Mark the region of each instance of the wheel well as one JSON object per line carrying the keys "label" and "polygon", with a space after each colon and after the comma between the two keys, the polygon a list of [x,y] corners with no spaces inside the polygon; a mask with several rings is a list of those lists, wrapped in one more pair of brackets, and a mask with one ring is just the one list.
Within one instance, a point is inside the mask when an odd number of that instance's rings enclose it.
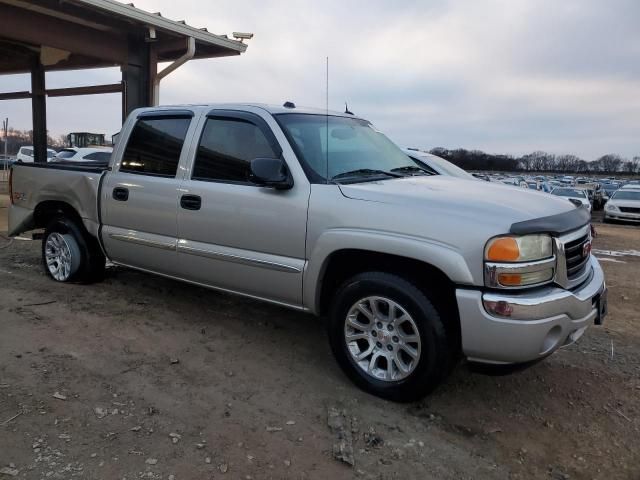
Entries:
{"label": "wheel well", "polygon": [[353,249],[335,251],[329,258],[320,283],[321,291],[319,301],[320,315],[326,314],[332,297],[341,284],[349,278],[359,273],[370,271],[379,271],[400,276],[408,280],[422,291],[443,315],[442,319],[450,341],[455,349],[459,351],[461,347],[461,337],[459,316],[455,292],[455,285],[444,272],[430,264],[419,260],[385,253]]}
{"label": "wheel well", "polygon": [[45,201],[38,204],[34,210],[34,228],[45,228],[52,219],[58,216],[64,216],[75,221],[81,228],[85,228],[80,216],[76,210],[68,203],[60,201]]}

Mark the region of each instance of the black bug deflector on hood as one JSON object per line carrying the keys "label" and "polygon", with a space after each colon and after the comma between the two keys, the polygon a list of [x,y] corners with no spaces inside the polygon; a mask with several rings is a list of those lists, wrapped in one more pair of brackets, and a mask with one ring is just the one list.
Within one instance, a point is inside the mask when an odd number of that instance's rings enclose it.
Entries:
{"label": "black bug deflector on hood", "polygon": [[566,212],[550,216],[515,223],[510,226],[510,233],[517,235],[521,235],[535,233],[564,234],[577,229],[589,223],[591,219],[590,213],[586,207],[583,206]]}

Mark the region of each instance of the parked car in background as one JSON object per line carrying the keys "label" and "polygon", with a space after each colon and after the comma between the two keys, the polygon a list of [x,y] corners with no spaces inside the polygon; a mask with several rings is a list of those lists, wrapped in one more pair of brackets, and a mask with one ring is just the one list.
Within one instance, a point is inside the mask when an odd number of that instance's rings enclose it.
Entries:
{"label": "parked car in background", "polygon": [[601,186],[603,202],[606,203],[611,197],[619,188],[619,185],[610,183],[601,183]]}
{"label": "parked car in background", "polygon": [[542,181],[541,183],[540,181],[540,190],[546,193],[551,193],[553,189],[553,187],[550,183],[546,181]]}
{"label": "parked car in background", "polygon": [[592,207],[587,194],[584,190],[576,188],[563,187],[559,187],[552,190],[551,194],[554,195],[566,198],[575,202],[573,203],[579,202],[586,206],[590,212]]}
{"label": "parked car in background", "polygon": [[5,157],[4,155],[0,155],[0,169],[5,169],[9,167],[10,165],[14,163],[15,159],[14,157],[9,156]]}
{"label": "parked car in background", "polygon": [[403,149],[403,150],[407,155],[421,167],[435,174],[449,176],[471,180],[477,180],[474,176],[461,168],[446,160],[430,153],[411,148]]}
{"label": "parked car in background", "polygon": [[[34,163],[34,146],[24,146],[20,148],[16,156],[16,161],[24,163]],[[49,161],[56,155],[56,151],[52,149],[47,149],[47,161]]]}
{"label": "parked car in background", "polygon": [[563,184],[568,185],[573,185],[574,183],[574,177],[572,176],[564,176],[560,178],[559,177],[559,181]]}
{"label": "parked car in background", "polygon": [[527,189],[529,188],[529,186],[523,177],[508,177],[501,180],[503,184],[509,185],[516,186]]}
{"label": "parked car in background", "polygon": [[491,181],[491,177],[488,175],[480,173],[472,173],[473,176],[478,179],[481,180],[489,182]]}
{"label": "parked car in background", "polygon": [[605,205],[604,210],[604,221],[619,220],[640,222],[640,186],[636,185],[631,185],[635,188],[622,188],[614,192],[609,200]]}
{"label": "parked car in background", "polygon": [[444,381],[460,358],[493,365],[530,364],[579,339],[591,324],[601,324],[606,312],[607,295],[603,272],[591,249],[590,214],[562,199],[532,191],[426,172],[366,120],[345,113],[283,106],[224,104],[136,109],[129,115],[108,166],[69,168],[50,163],[45,169],[19,163],[12,167],[8,234],[13,235],[43,227],[42,256],[45,273],[56,282],[87,282],[99,280],[104,273],[106,257],[114,263],[203,286],[239,294],[325,317],[331,349],[347,376],[366,391],[392,400],[417,400]]}
{"label": "parked car in background", "polygon": [[109,147],[89,148],[70,147],[60,150],[54,158],[49,161],[55,163],[89,163],[93,162],[105,164],[109,162],[113,149]]}

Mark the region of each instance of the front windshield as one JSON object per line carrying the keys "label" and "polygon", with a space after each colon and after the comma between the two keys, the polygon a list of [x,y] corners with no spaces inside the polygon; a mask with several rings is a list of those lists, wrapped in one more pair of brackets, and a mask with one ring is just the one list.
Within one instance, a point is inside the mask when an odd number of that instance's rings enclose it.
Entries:
{"label": "front windshield", "polygon": [[611,198],[617,200],[633,200],[640,201],[640,190],[617,190]]}
{"label": "front windshield", "polygon": [[399,173],[385,174],[396,169],[412,168],[420,171],[416,164],[383,134],[379,132],[367,121],[355,118],[309,114],[281,114],[275,115],[313,183],[324,183],[340,176],[340,181],[365,181],[404,176]]}
{"label": "front windshield", "polygon": [[559,189],[554,189],[552,193],[555,195],[566,197],[578,197],[585,198],[585,196],[584,191],[575,189],[561,188],[557,188]]}

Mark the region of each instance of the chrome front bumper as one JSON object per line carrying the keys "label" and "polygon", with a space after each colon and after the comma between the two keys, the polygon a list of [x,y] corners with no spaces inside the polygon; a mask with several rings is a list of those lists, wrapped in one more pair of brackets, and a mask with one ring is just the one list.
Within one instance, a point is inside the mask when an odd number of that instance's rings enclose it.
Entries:
{"label": "chrome front bumper", "polygon": [[479,290],[459,289],[456,292],[461,324],[462,344],[465,356],[472,361],[497,364],[523,363],[533,361],[547,356],[562,346],[570,344],[577,340],[599,315],[597,300],[605,290],[604,274],[596,258],[591,256],[589,277],[583,284],[572,291],[553,286],[540,288],[526,293],[509,293],[483,292]]}

